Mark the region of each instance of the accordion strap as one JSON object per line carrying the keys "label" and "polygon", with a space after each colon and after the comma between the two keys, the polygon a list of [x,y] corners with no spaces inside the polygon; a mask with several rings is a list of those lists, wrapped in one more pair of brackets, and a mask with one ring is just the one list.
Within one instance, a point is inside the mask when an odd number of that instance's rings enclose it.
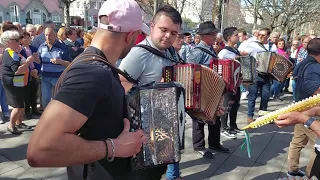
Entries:
{"label": "accordion strap", "polygon": [[83,52],[73,60],[63,72],[59,78],[56,84],[55,91],[55,95],[63,83],[66,74],[75,64],[83,62],[88,62],[93,61],[91,62],[97,61],[102,62],[108,66],[112,71],[121,75],[127,79],[130,82],[134,84],[138,84],[141,82],[138,80],[136,80],[131,77],[127,72],[123,71],[122,71],[110,63],[106,58],[94,53]]}
{"label": "accordion strap", "polygon": [[236,54],[236,55],[241,56],[240,52],[236,49],[229,46],[225,46],[225,48],[223,49],[225,49]]}
{"label": "accordion strap", "polygon": [[172,59],[164,55],[165,54],[156,49],[148,45],[139,44],[134,47],[140,47],[150,52],[151,53],[168,60],[175,63],[183,63],[179,57],[176,53],[173,47],[169,47],[168,52],[172,55],[174,59]]}
{"label": "accordion strap", "polygon": [[205,48],[201,47],[197,47],[199,46],[195,47],[195,49],[199,49],[204,52],[215,58],[217,58],[217,54],[216,56],[215,52],[211,52],[211,51]]}

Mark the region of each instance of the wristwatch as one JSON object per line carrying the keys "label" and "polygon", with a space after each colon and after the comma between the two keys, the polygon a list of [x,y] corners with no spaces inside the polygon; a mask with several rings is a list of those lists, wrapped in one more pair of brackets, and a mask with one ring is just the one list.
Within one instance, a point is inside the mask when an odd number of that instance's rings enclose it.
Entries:
{"label": "wristwatch", "polygon": [[308,128],[309,130],[311,125],[316,119],[315,117],[310,117],[306,122],[305,124],[304,122],[304,127]]}

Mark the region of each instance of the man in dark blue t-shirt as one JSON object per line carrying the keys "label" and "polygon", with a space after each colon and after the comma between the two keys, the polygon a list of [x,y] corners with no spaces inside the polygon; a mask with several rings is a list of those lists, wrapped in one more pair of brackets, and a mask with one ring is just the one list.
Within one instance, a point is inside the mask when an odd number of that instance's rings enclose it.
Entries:
{"label": "man in dark blue t-shirt", "polygon": [[[320,93],[320,38],[315,38],[309,42],[307,48],[308,54],[309,54],[305,60],[298,64],[294,71],[294,75],[296,84],[296,97],[295,101],[300,101],[309,97],[316,94]],[[296,124],[294,131],[294,136],[290,144],[288,156],[288,160],[289,166],[288,176],[305,176],[304,172],[299,170],[299,164],[300,152],[307,144],[310,140],[314,145],[316,136],[310,129],[305,128],[303,124]],[[316,154],[315,155],[314,150],[310,157],[310,161],[306,169],[306,174],[309,176]]]}

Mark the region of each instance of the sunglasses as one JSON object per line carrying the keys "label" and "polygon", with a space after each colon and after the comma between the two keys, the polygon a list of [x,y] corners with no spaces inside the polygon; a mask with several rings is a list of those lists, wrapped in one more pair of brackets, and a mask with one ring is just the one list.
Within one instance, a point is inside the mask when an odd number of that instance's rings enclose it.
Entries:
{"label": "sunglasses", "polygon": [[18,39],[9,39],[11,40],[15,40],[13,41],[19,42],[20,40],[20,38],[16,38]]}
{"label": "sunglasses", "polygon": [[264,34],[258,34],[258,36],[261,36],[264,37],[268,35]]}

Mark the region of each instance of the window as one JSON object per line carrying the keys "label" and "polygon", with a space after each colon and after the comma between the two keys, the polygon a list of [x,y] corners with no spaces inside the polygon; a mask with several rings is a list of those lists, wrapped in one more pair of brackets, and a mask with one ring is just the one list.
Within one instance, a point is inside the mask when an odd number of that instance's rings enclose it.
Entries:
{"label": "window", "polygon": [[58,15],[52,15],[52,21],[55,22],[60,22],[60,16]]}
{"label": "window", "polygon": [[1,15],[0,17],[0,23],[4,22],[3,21],[3,17]]}
{"label": "window", "polygon": [[31,11],[28,11],[26,14],[26,19],[31,19]]}
{"label": "window", "polygon": [[46,21],[47,18],[45,13],[43,13],[43,22],[47,22]]}
{"label": "window", "polygon": [[77,2],[77,8],[80,8],[80,2]]}
{"label": "window", "polygon": [[40,9],[34,8],[33,11],[35,13],[40,13]]}
{"label": "window", "polygon": [[9,6],[10,12],[14,12],[14,6],[10,6],[10,8]]}

